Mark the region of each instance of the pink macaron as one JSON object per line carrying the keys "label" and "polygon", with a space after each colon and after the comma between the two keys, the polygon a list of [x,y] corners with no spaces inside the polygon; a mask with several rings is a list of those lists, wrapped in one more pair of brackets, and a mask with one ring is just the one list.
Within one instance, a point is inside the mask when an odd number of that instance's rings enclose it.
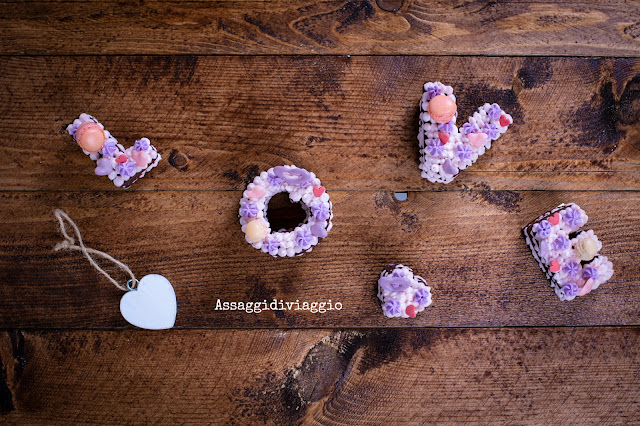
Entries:
{"label": "pink macaron", "polygon": [[428,112],[432,119],[438,123],[447,123],[453,119],[457,110],[457,106],[455,102],[451,97],[443,95],[437,95],[430,100],[428,106]]}
{"label": "pink macaron", "polygon": [[92,121],[86,121],[77,128],[75,135],[75,139],[80,147],[86,151],[92,153],[98,152],[103,146],[105,142],[105,134],[103,129],[96,123]]}

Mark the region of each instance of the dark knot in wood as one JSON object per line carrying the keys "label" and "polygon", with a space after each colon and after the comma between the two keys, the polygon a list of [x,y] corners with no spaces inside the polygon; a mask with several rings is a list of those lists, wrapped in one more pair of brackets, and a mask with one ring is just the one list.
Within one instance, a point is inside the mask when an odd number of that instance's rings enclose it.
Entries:
{"label": "dark knot in wood", "polygon": [[376,0],[376,2],[379,8],[385,11],[392,12],[396,12],[400,10],[400,9],[403,5],[404,1],[402,0]]}
{"label": "dark knot in wood", "polygon": [[171,152],[168,160],[171,166],[172,166],[180,171],[186,171],[188,168],[189,159],[187,155],[181,153],[177,150],[173,149]]}

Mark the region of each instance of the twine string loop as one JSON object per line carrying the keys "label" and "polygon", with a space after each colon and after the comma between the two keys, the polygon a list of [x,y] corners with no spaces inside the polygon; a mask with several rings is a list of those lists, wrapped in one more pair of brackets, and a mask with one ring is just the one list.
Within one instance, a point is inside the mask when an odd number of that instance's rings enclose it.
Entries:
{"label": "twine string loop", "polygon": [[[54,251],[65,250],[76,250],[81,251],[84,256],[97,271],[103,275],[115,286],[119,289],[125,291],[134,290],[138,283],[138,281],[129,267],[125,264],[121,262],[104,252],[87,247],[84,244],[79,229],[72,219],[62,209],[56,209],[54,213],[59,222],[60,227],[60,231],[65,239],[54,246]],[[92,255],[101,257],[113,263],[130,277],[126,285],[122,285],[99,266]],[[75,238],[67,233],[67,223],[72,228]]]}

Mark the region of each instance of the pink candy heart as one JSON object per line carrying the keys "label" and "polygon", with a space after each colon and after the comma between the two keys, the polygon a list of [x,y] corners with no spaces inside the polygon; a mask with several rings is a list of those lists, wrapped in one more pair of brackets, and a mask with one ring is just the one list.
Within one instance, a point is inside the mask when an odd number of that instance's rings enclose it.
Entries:
{"label": "pink candy heart", "polygon": [[325,187],[323,186],[319,186],[321,187],[314,187],[313,189],[313,193],[315,197],[321,197],[325,190]]}
{"label": "pink candy heart", "polygon": [[505,127],[511,124],[511,120],[505,115],[503,115],[499,118],[499,122],[502,127]]}
{"label": "pink candy heart", "polygon": [[549,270],[552,273],[558,272],[561,268],[561,264],[555,260],[552,260],[551,263]]}
{"label": "pink candy heart", "polygon": [[559,213],[557,211],[555,214],[551,216],[547,219],[549,223],[553,224],[551,225],[556,225],[559,223],[560,217]]}
{"label": "pink candy heart", "polygon": [[263,197],[266,193],[265,189],[261,186],[255,186],[254,188],[246,193],[246,196],[249,198],[258,199]]}
{"label": "pink candy heart", "polygon": [[476,148],[478,148],[484,145],[487,139],[487,134],[483,133],[471,133],[467,135],[468,141],[469,139],[470,144]]}
{"label": "pink candy heart", "polygon": [[136,166],[140,167],[144,167],[148,164],[149,158],[146,152],[142,151],[132,150],[131,155],[131,156],[134,160],[136,162]]}
{"label": "pink candy heart", "polygon": [[405,310],[405,312],[410,318],[414,318],[416,317],[415,306],[413,305],[408,305]]}
{"label": "pink candy heart", "polygon": [[105,176],[110,174],[114,170],[112,166],[111,160],[108,158],[99,158],[97,161],[97,166],[95,170],[95,174],[101,176]]}

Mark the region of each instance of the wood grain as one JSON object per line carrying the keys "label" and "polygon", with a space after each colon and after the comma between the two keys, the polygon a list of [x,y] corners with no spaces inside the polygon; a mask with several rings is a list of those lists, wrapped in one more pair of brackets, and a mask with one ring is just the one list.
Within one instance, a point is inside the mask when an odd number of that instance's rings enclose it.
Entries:
{"label": "wood grain", "polygon": [[589,1],[569,2],[412,1],[408,0],[307,1],[288,1],[123,2],[51,2],[5,3],[0,11],[0,54],[196,54],[200,55],[217,54],[376,54],[483,55],[640,56],[640,4],[620,1],[594,2]]}
{"label": "wood grain", "polygon": [[[0,192],[0,283],[0,328],[128,328],[118,309],[121,292],[98,276],[79,252],[52,252],[53,246],[61,239],[52,210],[63,207],[82,229],[85,243],[128,264],[139,277],[151,273],[163,274],[174,284],[179,306],[176,328],[294,327],[501,326],[582,325],[640,325],[640,271],[637,265],[640,248],[640,192],[529,192],[507,191],[410,192],[407,201],[398,202],[390,191],[328,191],[334,204],[334,230],[312,252],[297,258],[274,259],[246,244],[237,219],[240,191],[143,191],[135,192]],[[602,254],[610,257],[616,272],[611,280],[588,296],[563,303],[556,298],[522,238],[520,227],[561,202],[576,202],[590,217],[587,229],[593,229],[604,244]],[[414,320],[388,319],[383,316],[376,295],[377,276],[388,263],[405,263],[426,279],[434,293],[434,304]],[[343,309],[319,313],[292,310],[255,313],[216,310],[217,301],[270,301],[274,298],[289,301],[342,303]]]}
{"label": "wood grain", "polygon": [[[93,176],[93,164],[62,129],[83,111],[94,114],[126,147],[139,137],[148,136],[166,159],[147,177],[134,185],[134,189],[179,190],[242,189],[254,175],[275,165],[292,163],[313,171],[333,190],[375,189],[402,190],[498,189],[515,190],[621,190],[640,189],[640,61],[631,59],[400,57],[162,57],[1,57],[0,128],[3,140],[0,146],[0,188],[16,190],[117,190],[106,178]],[[460,123],[484,102],[497,102],[515,118],[510,130],[472,167],[462,173],[451,185],[434,185],[421,178],[418,167],[417,127],[418,105],[424,81],[439,80],[454,84],[460,108]]]}
{"label": "wood grain", "polygon": [[471,423],[492,424],[630,424],[640,418],[640,329],[601,328],[515,329],[376,330],[200,331],[138,332],[83,331],[7,332],[0,333],[0,359],[3,366],[3,411],[0,415],[3,424],[199,424],[380,424],[381,418],[391,424]]}
{"label": "wood grain", "polygon": [[[4,1],[0,10],[0,334],[0,424],[443,424],[631,424],[640,420],[640,58],[640,3],[619,1],[591,2],[374,0],[336,1],[284,0],[156,1]],[[276,165],[293,163],[317,173],[334,201],[334,230],[310,253],[296,259],[273,259],[245,243],[236,217],[241,191],[257,173]],[[456,87],[461,122],[483,102],[497,102],[514,117],[514,125],[476,164],[447,186],[427,183],[418,173],[417,113],[423,82],[439,80]],[[559,302],[523,241],[519,227],[563,201],[583,206],[616,271],[612,280],[582,299]],[[171,279],[179,301],[176,329],[158,333],[131,329],[118,312],[122,293],[101,278],[77,252],[53,252],[61,237],[52,210],[64,208],[79,224],[86,243],[129,264],[139,277],[157,272]],[[166,159],[130,191],[117,190],[106,178],[92,175],[93,165],[62,129],[82,111],[96,115],[125,146],[147,135]],[[375,293],[378,274],[388,262],[403,262],[429,281],[435,302],[414,320],[389,320],[383,316]],[[341,311],[216,311],[216,302],[273,300],[341,303]],[[270,218],[292,212],[273,200]],[[408,191],[408,201],[396,201],[393,191]]]}

